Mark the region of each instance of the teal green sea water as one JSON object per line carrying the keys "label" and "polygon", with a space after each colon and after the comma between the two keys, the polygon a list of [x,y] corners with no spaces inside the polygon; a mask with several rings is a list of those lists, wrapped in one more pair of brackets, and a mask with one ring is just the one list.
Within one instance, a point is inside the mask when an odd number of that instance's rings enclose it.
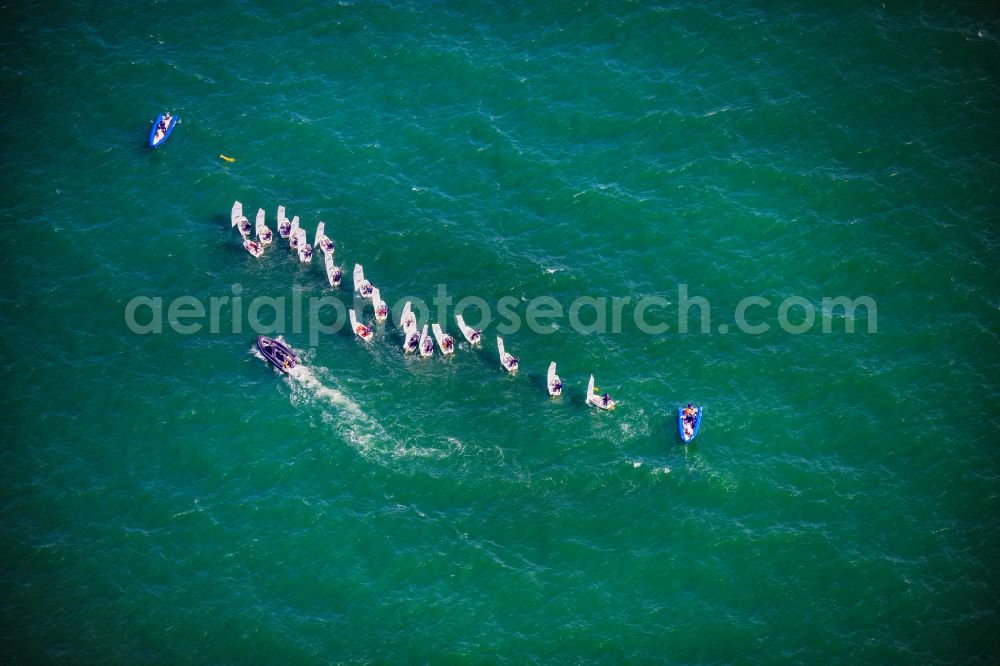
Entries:
{"label": "teal green sea water", "polygon": [[[215,3],[178,0],[152,3],[12,3],[0,8],[2,204],[3,447],[0,462],[0,654],[7,663],[994,663],[998,653],[1000,277],[996,255],[1000,241],[1000,12],[986,3],[464,2]],[[424,360],[403,356],[398,330],[381,326],[367,346],[345,327],[310,338],[309,299],[335,294],[350,306],[355,261],[398,311],[402,299],[422,300],[454,336],[454,307],[465,296],[508,305],[523,325],[510,329],[495,308],[481,347]],[[328,288],[321,258],[301,265],[279,238],[259,261],[243,251],[229,216],[235,199],[274,228],[279,204],[311,233],[322,219],[348,275],[339,291]],[[288,305],[255,314],[304,356],[303,371],[286,378],[254,355],[250,304],[263,296]],[[181,297],[221,302],[219,325],[182,335],[167,307]],[[136,334],[125,314],[136,297],[163,299],[163,332]],[[701,432],[688,448],[677,437],[676,407],[689,401],[705,406]],[[606,331],[575,325],[568,312],[580,298],[609,307]],[[149,123],[165,109],[182,119],[164,147],[148,149]],[[547,295],[564,310],[546,330],[530,330],[527,309]],[[583,404],[589,374],[619,402],[612,413]],[[873,306],[823,317],[823,298],[871,299]],[[500,369],[494,342],[499,331],[522,365],[516,376]],[[545,394],[545,370],[554,359],[567,388],[559,399]],[[670,327],[656,334],[635,323],[636,303],[656,298],[646,322]],[[736,310],[755,296],[746,318],[764,333],[745,333]],[[432,301],[441,284],[451,298],[440,317]],[[682,292],[705,301],[682,317]],[[337,329],[337,309],[328,306],[318,320]],[[592,304],[579,313],[585,325],[601,316]]]}

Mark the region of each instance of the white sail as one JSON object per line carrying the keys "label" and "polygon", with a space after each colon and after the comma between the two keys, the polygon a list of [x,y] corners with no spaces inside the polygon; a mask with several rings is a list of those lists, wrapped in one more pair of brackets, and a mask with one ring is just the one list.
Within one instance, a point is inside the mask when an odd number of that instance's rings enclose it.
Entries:
{"label": "white sail", "polygon": [[501,365],[509,372],[515,372],[518,367],[518,361],[510,354],[506,353],[502,337],[497,336],[497,343]]}
{"label": "white sail", "polygon": [[547,386],[550,396],[560,395],[562,390],[562,385],[561,380],[556,373],[556,364],[554,361],[550,363],[547,374]]}
{"label": "white sail", "polygon": [[238,221],[243,215],[241,202],[235,201],[232,208],[231,215],[231,226],[235,227]]}
{"label": "white sail", "polygon": [[419,332],[415,326],[404,332],[404,352],[409,353],[415,351],[419,348],[419,344],[421,337]]}
{"label": "white sail", "polygon": [[354,288],[356,292],[360,291],[361,284],[364,282],[364,276],[363,267],[359,264],[356,263],[353,272],[353,276]]}
{"label": "white sail", "polygon": [[333,256],[330,254],[325,254],[325,266],[328,279],[331,287],[337,287],[340,285],[341,275],[338,275],[339,268],[334,265]]}
{"label": "white sail", "polygon": [[353,276],[354,282],[355,293],[365,298],[370,298],[373,292],[374,287],[369,281],[365,279],[363,269],[360,264],[356,264],[354,270]]}
{"label": "white sail", "polygon": [[419,340],[418,346],[421,357],[429,357],[433,354],[434,346],[428,335],[428,325],[424,324]]}
{"label": "white sail", "polygon": [[263,209],[259,209],[257,213],[255,224],[255,235],[260,242],[262,247],[267,247],[272,242],[272,235],[265,222],[265,213]]}
{"label": "white sail", "polygon": [[332,254],[335,248],[333,242],[325,233],[325,222],[320,221],[318,225],[314,242],[314,247],[322,251],[326,254]]}
{"label": "white sail", "polygon": [[377,287],[372,290],[372,300],[376,321],[379,323],[384,323],[388,316],[388,308],[381,298],[379,289]]}
{"label": "white sail", "polygon": [[410,330],[416,330],[416,317],[413,315],[411,307],[411,302],[407,301],[405,304],[400,316],[399,322],[399,326],[405,336]]}
{"label": "white sail", "polygon": [[299,261],[306,264],[312,261],[313,249],[305,240],[305,231],[300,228],[299,241],[297,245]]}
{"label": "white sail", "polygon": [[478,331],[466,325],[461,314],[456,314],[455,317],[460,331],[468,342],[473,345],[479,345],[481,342],[481,331]]}
{"label": "white sail", "polygon": [[587,404],[591,403],[594,391],[594,376],[590,374],[585,400]]}
{"label": "white sail", "polygon": [[291,234],[291,223],[285,215],[285,206],[278,206],[277,219],[278,231],[280,238],[289,238]]}
{"label": "white sail", "polygon": [[438,323],[433,323],[432,328],[434,337],[442,354],[446,355],[454,353],[454,340],[451,336],[446,334]]}
{"label": "white sail", "polygon": [[299,229],[300,229],[299,224],[299,216],[295,215],[291,221],[290,233],[289,231],[290,237],[297,237]]}

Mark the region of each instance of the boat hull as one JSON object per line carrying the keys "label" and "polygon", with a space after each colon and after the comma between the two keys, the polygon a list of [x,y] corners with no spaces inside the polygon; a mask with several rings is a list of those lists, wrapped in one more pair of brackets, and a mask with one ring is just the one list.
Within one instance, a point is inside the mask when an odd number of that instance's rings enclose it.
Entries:
{"label": "boat hull", "polygon": [[156,136],[156,130],[163,118],[163,114],[159,114],[153,124],[149,137],[149,144],[151,148],[155,148],[163,144],[171,135],[177,123],[177,117],[171,117],[171,121],[167,128],[166,132],[158,140]]}
{"label": "boat hull", "polygon": [[678,407],[677,416],[677,422],[679,435],[683,443],[686,444],[690,443],[697,435],[699,431],[703,412],[703,407],[697,407],[697,412],[691,434],[689,437],[685,434],[684,423],[683,407]]}
{"label": "boat hull", "polygon": [[300,361],[299,357],[288,347],[280,341],[264,336],[257,336],[257,347],[261,354],[276,368],[284,374],[288,374],[289,370],[295,367]]}

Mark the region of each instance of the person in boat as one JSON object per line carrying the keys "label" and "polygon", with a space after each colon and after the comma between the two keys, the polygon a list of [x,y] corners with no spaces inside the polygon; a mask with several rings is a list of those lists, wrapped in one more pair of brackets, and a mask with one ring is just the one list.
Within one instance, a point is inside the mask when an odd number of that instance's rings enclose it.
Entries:
{"label": "person in boat", "polygon": [[611,400],[609,394],[605,393],[602,398],[603,404],[604,406],[608,406]]}
{"label": "person in boat", "polygon": [[165,112],[160,122],[157,126],[156,133],[156,139],[159,140],[166,132],[169,127],[171,119],[169,112]]}
{"label": "person in boat", "polygon": [[474,342],[480,339],[481,334],[481,330],[473,330],[470,336],[472,341]]}
{"label": "person in boat", "polygon": [[443,342],[443,346],[445,350],[451,350],[453,347],[453,339],[449,336],[444,338]]}
{"label": "person in boat", "polygon": [[423,347],[424,351],[431,351],[433,348],[433,343],[431,339],[427,338]]}
{"label": "person in boat", "polygon": [[684,420],[690,423],[694,421],[697,415],[697,409],[695,408],[689,403],[683,411]]}
{"label": "person in boat", "polygon": [[562,390],[563,385],[561,381],[562,380],[556,379],[553,383],[552,387],[553,391],[557,392]]}
{"label": "person in boat", "polygon": [[156,129],[154,140],[158,142],[165,136],[170,125],[171,119],[169,112],[165,112],[161,120]]}
{"label": "person in boat", "polygon": [[367,337],[371,332],[370,328],[360,323],[357,328],[357,333],[362,337]]}
{"label": "person in boat", "polygon": [[387,316],[388,312],[388,307],[383,302],[376,311],[376,316],[383,318]]}

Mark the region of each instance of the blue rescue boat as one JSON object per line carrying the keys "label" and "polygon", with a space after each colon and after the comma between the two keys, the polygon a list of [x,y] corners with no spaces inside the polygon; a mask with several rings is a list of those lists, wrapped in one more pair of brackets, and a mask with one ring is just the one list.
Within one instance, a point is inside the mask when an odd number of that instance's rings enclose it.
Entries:
{"label": "blue rescue boat", "polygon": [[[702,418],[703,411],[703,407],[694,407],[689,404],[687,408],[679,406],[677,419],[679,434],[684,444],[690,443],[698,434]],[[693,409],[695,414],[685,414],[685,409]]]}
{"label": "blue rescue boat", "polygon": [[154,122],[149,137],[149,144],[151,148],[156,148],[167,140],[172,133],[177,123],[177,118],[172,116],[168,113],[158,116]]}

